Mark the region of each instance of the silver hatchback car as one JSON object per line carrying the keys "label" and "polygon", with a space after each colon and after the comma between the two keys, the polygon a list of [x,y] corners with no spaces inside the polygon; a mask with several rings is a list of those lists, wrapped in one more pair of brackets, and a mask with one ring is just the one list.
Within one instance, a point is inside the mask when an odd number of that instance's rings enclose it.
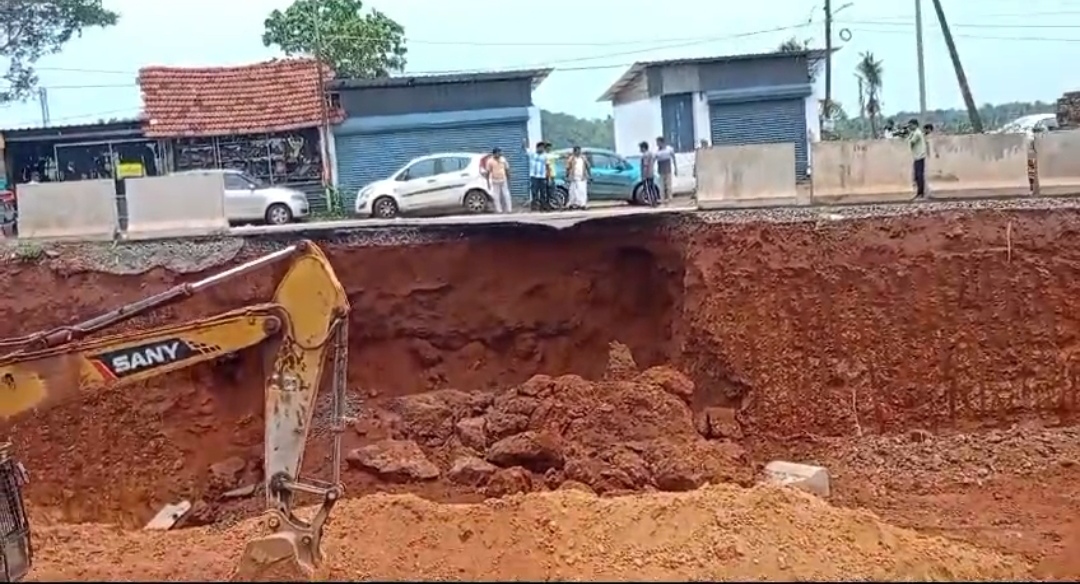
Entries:
{"label": "silver hatchback car", "polygon": [[227,218],[231,223],[252,222],[262,222],[273,225],[281,225],[291,223],[306,218],[310,211],[307,196],[299,190],[280,186],[265,186],[257,179],[249,176],[239,170],[227,169],[202,170],[184,171],[178,174],[189,173],[219,173],[223,175],[225,191],[225,210]]}

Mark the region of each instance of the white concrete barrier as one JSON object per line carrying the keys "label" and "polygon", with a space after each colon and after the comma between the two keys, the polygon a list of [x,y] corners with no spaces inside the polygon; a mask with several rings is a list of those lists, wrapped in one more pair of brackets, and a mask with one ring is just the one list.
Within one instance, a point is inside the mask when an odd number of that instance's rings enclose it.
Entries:
{"label": "white concrete barrier", "polygon": [[1027,137],[1023,134],[973,134],[967,135],[932,136],[929,141],[929,157],[927,163],[927,178],[930,198],[940,199],[994,197],[1030,195],[1031,189],[1028,176],[1028,150]]}
{"label": "white concrete barrier", "polygon": [[715,146],[698,150],[695,164],[697,172],[697,187],[696,196],[698,208],[705,209],[772,206],[787,206],[799,204],[796,188],[795,163],[795,149],[793,143],[729,146]]}
{"label": "white concrete barrier", "polygon": [[112,180],[85,180],[79,181],[21,184],[16,187],[18,210],[17,226],[19,238],[32,238],[74,240],[112,240],[119,228],[115,184]]}
{"label": "white concrete barrier", "polygon": [[1080,195],[1080,130],[1067,130],[1040,134],[1035,139],[1035,145],[1039,195],[1045,196]]}
{"label": "white concrete barrier", "polygon": [[771,484],[795,487],[824,498],[828,498],[831,493],[830,480],[828,471],[822,467],[782,461],[772,461],[765,466],[766,481]]}
{"label": "white concrete barrier", "polygon": [[125,179],[128,214],[127,238],[138,239],[213,235],[227,233],[229,226],[225,212],[224,180],[222,173],[186,173],[159,177]]}
{"label": "white concrete barrier", "polygon": [[914,198],[912,157],[906,141],[894,140],[825,141],[812,144],[812,167],[813,203],[818,204],[839,204],[906,201]]}

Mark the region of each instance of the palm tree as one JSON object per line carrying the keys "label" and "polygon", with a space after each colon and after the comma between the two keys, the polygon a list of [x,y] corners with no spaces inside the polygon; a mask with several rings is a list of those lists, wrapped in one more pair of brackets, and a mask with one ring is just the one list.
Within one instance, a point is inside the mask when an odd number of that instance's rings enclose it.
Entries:
{"label": "palm tree", "polygon": [[878,139],[878,122],[881,111],[880,96],[882,85],[883,69],[882,62],[874,57],[872,52],[861,53],[861,59],[856,67],[856,74],[862,81],[866,97],[864,112],[869,119],[872,136]]}

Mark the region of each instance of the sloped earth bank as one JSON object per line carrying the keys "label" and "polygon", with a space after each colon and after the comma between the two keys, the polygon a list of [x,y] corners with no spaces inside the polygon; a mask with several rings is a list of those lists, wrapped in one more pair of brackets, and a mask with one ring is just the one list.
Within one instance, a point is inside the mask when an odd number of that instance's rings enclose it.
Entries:
{"label": "sloped earth bank", "polygon": [[[347,435],[349,493],[410,492],[436,501],[471,502],[522,491],[583,490],[616,495],[631,491],[687,490],[708,482],[750,483],[763,462],[773,458],[821,462],[834,473],[834,503],[872,509],[886,521],[1021,555],[1041,578],[1080,579],[1077,461],[1075,363],[1080,341],[1080,238],[1076,211],[951,212],[859,220],[711,224],[697,220],[585,226],[563,233],[527,230],[429,234],[397,245],[374,245],[386,236],[350,235],[323,242],[353,302],[350,376],[358,421]],[[221,501],[222,491],[259,480],[261,441],[259,363],[251,354],[228,366],[196,369],[122,392],[101,393],[17,420],[8,430],[32,474],[31,502],[39,516],[57,520],[139,524],[165,503],[186,497],[198,503],[193,521],[227,525],[257,509],[258,501]],[[196,277],[153,269],[140,276],[117,276],[107,253],[63,246],[33,263],[8,262],[3,268],[0,333],[10,336],[88,316]],[[233,283],[131,324],[141,327],[204,315],[269,298],[275,275],[269,273]],[[230,261],[246,260],[281,244],[249,240]],[[307,465],[318,471],[326,464],[324,437],[314,439]],[[210,243],[177,252],[201,259],[221,251]],[[332,528],[359,538],[361,527],[342,519]],[[126,270],[138,253],[122,246]],[[57,539],[81,537],[58,526]],[[176,256],[158,244],[156,258]],[[645,509],[664,498],[638,502]]]}

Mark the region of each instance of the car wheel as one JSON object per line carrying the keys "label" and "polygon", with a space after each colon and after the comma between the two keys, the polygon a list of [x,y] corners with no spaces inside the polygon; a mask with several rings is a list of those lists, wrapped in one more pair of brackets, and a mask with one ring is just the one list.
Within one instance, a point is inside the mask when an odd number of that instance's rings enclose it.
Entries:
{"label": "car wheel", "polygon": [[565,209],[569,200],[569,193],[567,187],[559,185],[555,188],[550,202],[552,209]]}
{"label": "car wheel", "polygon": [[463,200],[463,205],[467,212],[477,214],[481,214],[489,211],[491,206],[491,200],[488,194],[483,191],[478,189],[468,191]]}
{"label": "car wheel", "polygon": [[630,205],[639,206],[645,204],[644,198],[645,194],[644,189],[644,183],[638,183],[633,189],[631,199],[630,197],[629,203]]}
{"label": "car wheel", "polygon": [[293,222],[293,215],[292,211],[287,205],[280,203],[275,203],[268,208],[264,218],[266,223],[272,225],[284,225]]}
{"label": "car wheel", "polygon": [[391,197],[383,196],[375,200],[372,205],[372,216],[379,219],[390,219],[396,217],[399,212],[399,208],[395,200]]}

